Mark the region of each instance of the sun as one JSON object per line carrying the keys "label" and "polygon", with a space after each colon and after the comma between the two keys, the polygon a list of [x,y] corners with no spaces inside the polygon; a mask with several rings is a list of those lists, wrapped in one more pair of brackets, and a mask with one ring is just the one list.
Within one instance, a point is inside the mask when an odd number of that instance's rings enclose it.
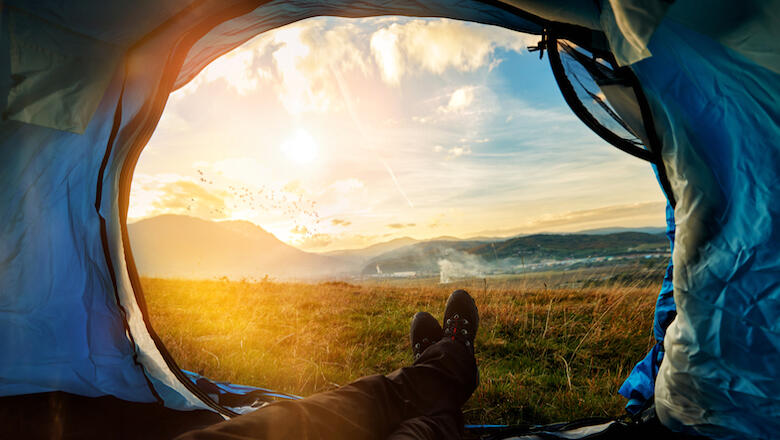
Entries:
{"label": "sun", "polygon": [[289,160],[297,164],[307,164],[311,163],[316,159],[318,151],[318,146],[313,137],[303,130],[298,130],[294,135],[286,140],[281,146],[281,150]]}

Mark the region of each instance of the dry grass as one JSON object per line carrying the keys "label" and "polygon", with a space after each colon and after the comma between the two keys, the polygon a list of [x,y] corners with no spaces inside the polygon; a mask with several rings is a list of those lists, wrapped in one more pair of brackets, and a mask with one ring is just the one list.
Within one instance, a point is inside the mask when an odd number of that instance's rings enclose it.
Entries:
{"label": "dry grass", "polygon": [[[154,327],[181,366],[219,380],[268,387],[303,396],[341,385],[365,375],[388,372],[411,362],[408,338],[409,319],[419,310],[427,310],[440,319],[445,300],[454,287],[431,282],[412,285],[326,283],[320,284],[143,279],[143,285]],[[488,286],[479,280],[458,284],[470,290],[480,307],[481,323],[477,341],[477,355],[482,383],[464,410],[468,423],[546,423],[589,416],[620,415],[625,402],[616,392],[635,362],[642,358],[651,345],[652,313],[657,287],[623,286],[578,289],[544,288],[545,283],[505,283]]]}

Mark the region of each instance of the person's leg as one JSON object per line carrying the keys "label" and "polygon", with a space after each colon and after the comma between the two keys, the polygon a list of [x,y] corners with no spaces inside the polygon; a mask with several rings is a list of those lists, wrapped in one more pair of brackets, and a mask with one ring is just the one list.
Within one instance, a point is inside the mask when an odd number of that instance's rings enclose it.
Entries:
{"label": "person's leg", "polygon": [[[240,416],[204,429],[185,434],[180,439],[284,439],[290,438],[347,439],[384,439],[396,430],[403,421],[423,416],[450,414],[460,418],[460,408],[474,391],[478,382],[476,362],[473,353],[473,335],[476,329],[476,318],[470,327],[473,331],[469,338],[446,337],[426,349],[412,366],[402,368],[386,376],[378,375],[366,377],[335,390],[317,394],[302,400],[273,403],[252,413]],[[438,424],[433,432],[451,432],[452,421],[441,418],[434,418],[423,422],[430,424],[439,420],[446,422]],[[445,318],[452,315],[449,301]]]}
{"label": "person's leg", "polygon": [[459,410],[458,412],[449,412],[427,416],[422,416],[406,420],[401,423],[391,435],[387,437],[387,440],[440,440],[438,439],[456,440],[462,437],[464,429],[464,423],[462,415]]}
{"label": "person's leg", "polygon": [[476,387],[476,364],[470,351],[463,345],[455,341],[443,340],[427,349],[413,366],[402,368],[386,376],[378,375],[365,377],[335,390],[317,394],[302,400],[273,403],[252,413],[240,416],[204,429],[185,434],[179,439],[285,439],[290,438],[357,439],[384,439],[405,420],[425,415],[445,413],[457,413]]}
{"label": "person's leg", "polygon": [[[437,344],[460,343],[473,358],[474,343],[479,320],[477,309],[473,299],[466,291],[454,291],[448,300],[444,318],[445,328],[441,328],[434,318],[429,314],[422,312],[415,315],[410,334],[414,359],[419,361],[425,352],[424,362],[430,362],[437,352],[436,348],[429,353],[425,351],[431,346],[430,341],[435,334],[438,341],[442,337],[446,340]],[[456,409],[420,416],[403,421],[387,439],[392,440],[416,439],[420,440],[457,439],[462,438],[464,418],[460,410],[462,403],[458,403]],[[463,402],[469,397],[477,385],[478,379],[476,366],[470,375],[458,377],[472,379],[473,383],[464,384],[463,389],[470,390]],[[460,398],[454,397],[453,402],[459,402]]]}

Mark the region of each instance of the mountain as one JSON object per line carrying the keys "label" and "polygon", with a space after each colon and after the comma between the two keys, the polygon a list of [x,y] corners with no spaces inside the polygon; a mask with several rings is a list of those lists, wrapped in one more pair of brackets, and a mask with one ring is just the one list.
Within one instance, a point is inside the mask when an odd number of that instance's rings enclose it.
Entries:
{"label": "mountain", "polygon": [[312,278],[335,275],[348,270],[350,264],[336,257],[307,253],[282,242],[273,235],[255,224],[245,221],[230,221],[216,222],[180,215],[162,215],[127,225],[131,246],[138,270],[141,275],[172,278],[211,278],[225,276],[232,278],[261,278],[265,275],[284,278]]}
{"label": "mountain", "polygon": [[484,241],[454,240],[433,240],[421,242],[410,245],[384,253],[373,258],[366,263],[361,272],[366,275],[381,273],[404,272],[424,272],[429,273],[438,271],[438,261],[449,256],[454,253],[466,251],[484,244]]}
{"label": "mountain", "polygon": [[577,234],[598,235],[610,234],[622,232],[642,232],[650,234],[664,234],[667,228],[663,227],[657,227],[647,226],[645,227],[615,227],[592,229],[584,230],[577,232]]}
{"label": "mountain", "polygon": [[420,241],[409,237],[401,237],[385,242],[379,243],[363,248],[357,249],[339,250],[326,252],[321,255],[325,255],[341,257],[358,257],[364,259],[369,259],[381,254],[387,252],[419,242]]}
{"label": "mountain", "polygon": [[493,241],[488,240],[426,241],[413,244],[374,257],[364,265],[361,273],[365,275],[384,274],[399,272],[438,273],[444,266],[472,267],[482,272],[508,270],[519,264],[559,261],[604,257],[638,256],[668,252],[669,247],[668,240],[663,234],[652,234],[641,232],[619,232],[599,234],[537,234]]}
{"label": "mountain", "polygon": [[527,259],[556,259],[579,258],[637,253],[664,252],[669,248],[668,240],[664,235],[639,232],[621,232],[591,235],[585,234],[538,234],[513,238],[501,242],[482,245],[468,250],[469,253],[488,259],[502,259],[522,256]]}
{"label": "mountain", "polygon": [[538,234],[508,238],[463,239],[447,237],[421,241],[405,237],[355,250],[334,251],[322,254],[308,253],[282,242],[259,226],[246,221],[227,221],[217,222],[179,215],[164,215],[129,224],[128,229],[133,254],[140,274],[146,276],[208,279],[225,276],[234,279],[272,277],[286,279],[311,279],[355,275],[391,274],[401,272],[412,272],[429,274],[457,272],[465,274],[492,273],[512,273],[518,265],[546,265],[551,261],[573,262],[577,260],[603,257],[636,258],[644,255],[668,252],[668,240],[664,235],[641,232],[594,232],[574,234]]}

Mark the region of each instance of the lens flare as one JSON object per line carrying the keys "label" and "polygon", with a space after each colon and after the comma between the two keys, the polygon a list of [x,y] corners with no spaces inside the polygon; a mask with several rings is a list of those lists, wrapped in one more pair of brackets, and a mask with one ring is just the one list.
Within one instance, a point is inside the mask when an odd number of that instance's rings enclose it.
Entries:
{"label": "lens flare", "polygon": [[318,146],[315,140],[305,130],[298,130],[295,134],[281,145],[281,150],[289,160],[297,164],[310,164],[317,158]]}

